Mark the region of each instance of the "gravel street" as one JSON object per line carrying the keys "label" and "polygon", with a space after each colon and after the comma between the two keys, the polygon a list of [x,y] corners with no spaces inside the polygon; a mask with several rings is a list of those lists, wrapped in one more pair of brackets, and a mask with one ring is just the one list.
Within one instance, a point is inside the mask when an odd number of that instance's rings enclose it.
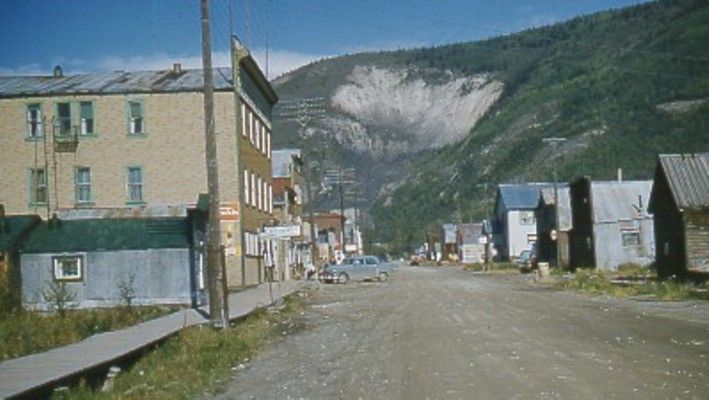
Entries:
{"label": "gravel street", "polygon": [[531,275],[471,273],[458,267],[402,267],[385,283],[350,283],[346,285],[323,285],[309,293],[307,310],[297,317],[297,328],[234,373],[234,377],[214,399],[509,399],[514,398],[615,399],[709,399],[709,306],[705,303],[682,302],[666,303],[613,299],[557,290],[531,281]]}

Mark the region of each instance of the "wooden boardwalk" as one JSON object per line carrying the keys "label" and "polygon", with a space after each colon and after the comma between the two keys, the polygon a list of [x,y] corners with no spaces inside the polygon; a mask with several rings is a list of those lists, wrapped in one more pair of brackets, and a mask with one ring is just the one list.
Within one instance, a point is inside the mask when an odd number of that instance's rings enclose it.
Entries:
{"label": "wooden boardwalk", "polygon": [[[0,399],[28,397],[32,398],[63,383],[98,369],[109,367],[122,358],[143,350],[161,341],[187,327],[209,322],[204,315],[195,309],[186,309],[163,317],[141,323],[122,330],[94,335],[80,342],[48,351],[10,360],[0,363]],[[231,320],[242,317],[257,309],[272,304],[268,283],[262,285],[231,294],[229,300]],[[293,293],[304,282],[290,281],[273,285],[273,299]]]}

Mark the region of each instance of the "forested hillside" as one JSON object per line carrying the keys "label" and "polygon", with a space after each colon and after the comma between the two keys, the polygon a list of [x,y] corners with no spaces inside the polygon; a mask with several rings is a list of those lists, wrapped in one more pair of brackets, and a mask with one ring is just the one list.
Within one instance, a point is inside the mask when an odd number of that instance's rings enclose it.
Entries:
{"label": "forested hillside", "polygon": [[[424,230],[441,221],[467,221],[488,216],[491,211],[495,184],[502,182],[551,180],[552,165],[557,162],[561,179],[566,180],[583,174],[596,179],[613,179],[617,168],[623,168],[625,178],[651,178],[657,153],[709,151],[709,2],[698,0],[676,0],[652,3],[580,17],[559,24],[483,41],[450,45],[434,48],[350,56],[323,61],[298,70],[278,88],[286,99],[316,95],[331,99],[356,66],[370,66],[408,71],[405,80],[423,79],[426,85],[436,85],[462,77],[475,77],[486,80],[482,86],[499,83],[503,89],[499,96],[485,98],[489,106],[467,133],[448,141],[432,141],[428,149],[416,146],[395,161],[396,173],[384,173],[372,211],[379,240],[389,243],[398,251],[422,240]],[[556,154],[541,138],[550,136],[567,138]],[[335,141],[341,152],[351,151],[341,142]],[[329,102],[330,112],[341,112]],[[325,79],[320,86],[313,79]]]}

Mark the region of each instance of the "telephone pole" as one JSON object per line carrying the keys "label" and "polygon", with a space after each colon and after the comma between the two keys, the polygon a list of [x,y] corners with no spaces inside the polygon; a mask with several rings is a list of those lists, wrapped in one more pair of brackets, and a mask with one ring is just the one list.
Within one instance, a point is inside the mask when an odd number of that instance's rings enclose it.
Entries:
{"label": "telephone pole", "polygon": [[211,48],[210,15],[209,0],[201,0],[202,59],[203,63],[204,87],[204,111],[207,181],[209,201],[208,208],[207,265],[207,279],[209,299],[209,314],[212,325],[228,329],[228,319],[224,305],[224,298],[225,294],[220,291],[219,279],[226,280],[226,276],[222,276],[220,242],[220,200],[218,180],[218,165],[214,115],[214,102]]}

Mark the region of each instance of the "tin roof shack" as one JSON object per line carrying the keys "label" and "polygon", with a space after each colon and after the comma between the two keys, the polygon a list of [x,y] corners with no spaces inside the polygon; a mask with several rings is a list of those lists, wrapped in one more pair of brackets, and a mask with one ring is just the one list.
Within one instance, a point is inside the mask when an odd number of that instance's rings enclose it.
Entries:
{"label": "tin roof shack", "polygon": [[441,230],[442,244],[442,260],[447,261],[455,261],[459,260],[458,256],[457,243],[457,229],[458,225],[454,224],[442,224]]}
{"label": "tin roof shack", "polygon": [[9,311],[21,305],[21,284],[19,252],[19,246],[33,228],[39,224],[40,220],[38,216],[30,215],[5,216],[3,206],[0,204],[0,315],[4,311]]}
{"label": "tin roof shack", "polygon": [[653,190],[650,198],[649,209],[655,216],[654,223],[658,274],[662,279],[674,275],[686,278],[691,273],[709,274],[709,153],[683,155],[660,155],[655,172]]}
{"label": "tin roof shack", "polygon": [[652,187],[652,181],[604,181],[592,182],[589,177],[582,177],[571,183],[570,190],[572,213],[572,224],[570,254],[571,268],[586,267],[594,267],[600,269],[613,270],[623,264],[630,263],[645,265],[654,261],[654,242],[653,217],[645,211]]}
{"label": "tin roof shack", "polygon": [[486,262],[488,252],[487,248],[488,238],[484,232],[482,223],[465,223],[457,225],[457,238],[458,256],[460,263],[465,264],[482,263]]}
{"label": "tin roof shack", "polygon": [[45,310],[50,307],[42,293],[52,282],[64,282],[75,295],[75,307],[80,308],[107,307],[125,304],[129,296],[132,304],[142,305],[163,304],[192,304],[194,283],[190,228],[187,218],[124,219],[91,219],[63,220],[52,218],[36,227],[21,248],[22,298],[23,304],[26,308]]}
{"label": "tin roof shack", "polygon": [[524,250],[531,249],[537,240],[536,223],[534,212],[537,206],[540,190],[552,186],[548,183],[527,183],[523,184],[502,184],[498,186],[495,204],[493,225],[496,229],[494,236],[494,244],[497,252],[503,260],[516,257]]}
{"label": "tin roof shack", "polygon": [[[569,264],[569,236],[571,228],[571,211],[568,184],[559,184],[558,191],[559,206],[557,210],[553,187],[547,188],[543,188],[540,192],[539,200],[535,211],[535,215],[537,226],[537,253],[539,261],[551,263],[553,265],[557,265],[557,243],[559,246],[559,254],[561,262],[561,267],[568,268]],[[557,231],[555,224],[558,215],[559,226]],[[555,234],[551,233],[556,230]]]}

